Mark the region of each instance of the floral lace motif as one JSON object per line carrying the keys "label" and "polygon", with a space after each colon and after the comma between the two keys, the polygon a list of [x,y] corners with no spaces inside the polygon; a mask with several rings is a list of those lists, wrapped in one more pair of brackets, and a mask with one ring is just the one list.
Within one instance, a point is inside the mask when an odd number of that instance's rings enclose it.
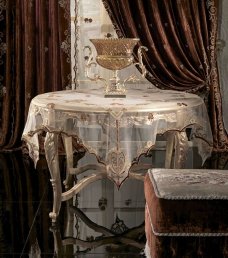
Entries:
{"label": "floral lace motif", "polygon": [[[67,60],[66,58],[67,63],[71,63],[71,23],[70,6],[70,0],[59,0],[58,2],[60,6],[60,7],[64,9],[64,17],[68,22],[68,26],[66,30],[64,32],[65,38],[61,43],[61,47],[62,51],[66,54],[67,58]],[[67,77],[69,80],[69,82],[66,88],[70,88],[71,86],[71,74],[68,74]]]}
{"label": "floral lace motif", "polygon": [[58,2],[60,6],[60,7],[64,9],[64,18],[69,22],[67,30],[64,31],[65,39],[61,44],[61,49],[67,54],[68,58],[67,57],[67,62],[70,63],[71,53],[71,34],[70,17],[70,0],[59,0]]}

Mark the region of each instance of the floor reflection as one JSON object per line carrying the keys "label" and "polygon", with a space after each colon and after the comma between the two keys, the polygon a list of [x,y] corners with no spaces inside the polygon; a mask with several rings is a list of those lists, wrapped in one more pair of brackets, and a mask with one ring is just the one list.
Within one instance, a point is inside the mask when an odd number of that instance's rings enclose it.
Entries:
{"label": "floor reflection", "polygon": [[34,169],[34,165],[27,156],[23,156],[19,151],[15,153],[8,154],[0,154],[0,234],[0,257],[8,257],[9,255],[17,257],[24,257],[22,253],[28,253],[28,246],[33,244],[38,238],[39,242],[44,237],[43,243],[46,244],[47,237],[44,233],[48,227],[48,212],[51,207],[52,190],[49,185],[49,173],[47,169],[45,160],[41,159],[36,170]]}
{"label": "floor reflection", "polygon": [[[51,230],[53,234],[54,246],[56,257],[74,256],[80,257],[80,255],[85,257],[85,254],[92,257],[130,257],[139,257],[145,245],[144,222],[137,226],[132,228],[128,228],[123,220],[120,220],[117,216],[115,222],[110,229],[93,222],[82,210],[74,206],[68,206],[66,210],[68,214],[64,232],[62,234],[59,224],[51,226]],[[92,235],[80,236],[80,231],[82,222],[95,232],[97,236]]]}
{"label": "floor reflection", "polygon": [[[136,180],[127,180],[118,191],[111,181],[106,179],[95,182],[81,191],[73,200],[63,203],[60,214],[58,224],[52,225],[48,215],[52,208],[52,191],[49,174],[45,158],[41,156],[36,169],[31,160],[20,152],[10,153],[0,154],[0,257],[30,257],[34,258],[43,257],[121,257],[143,257],[142,252],[145,244],[144,223],[144,203],[143,182]],[[219,153],[214,155],[204,164],[204,168],[223,169],[228,169],[228,153]],[[64,171],[65,165],[64,157],[60,157],[61,171]],[[196,161],[195,168],[199,168],[201,163]],[[195,162],[197,158],[193,155]],[[158,162],[162,161],[158,157]]]}
{"label": "floor reflection", "polygon": [[[52,208],[52,191],[49,174],[45,158],[41,157],[35,170],[32,160],[18,152],[15,153],[10,153],[0,154],[0,249],[0,257],[83,257],[143,257],[142,251],[145,245],[144,222],[144,205],[143,182],[135,180],[130,180],[118,191],[112,182],[106,179],[95,182],[81,191],[73,200],[63,203],[58,222],[52,226],[48,215]],[[61,159],[61,167],[63,172],[65,165],[65,161],[63,156]],[[130,197],[134,191],[133,198]]]}

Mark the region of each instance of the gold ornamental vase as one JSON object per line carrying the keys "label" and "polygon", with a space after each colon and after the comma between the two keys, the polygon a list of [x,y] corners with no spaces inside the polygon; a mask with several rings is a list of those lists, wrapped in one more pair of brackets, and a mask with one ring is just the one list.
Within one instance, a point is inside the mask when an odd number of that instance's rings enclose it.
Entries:
{"label": "gold ornamental vase", "polygon": [[[132,81],[136,80],[135,76],[131,76],[123,81],[120,80],[118,73],[121,70],[133,64],[134,60],[133,53],[134,48],[139,41],[139,38],[108,38],[106,39],[90,39],[94,46],[97,52],[96,59],[96,63],[102,67],[113,71],[113,76],[107,83],[107,80],[103,78],[98,75],[91,77],[89,74],[89,70],[94,63],[93,54],[91,49],[88,45],[84,48],[89,48],[90,52],[88,60],[86,66],[86,74],[89,79],[96,80],[100,80],[105,82],[105,97],[112,97],[112,98],[116,97],[121,98],[126,97],[126,90],[125,85],[126,81]],[[138,50],[139,60],[142,60],[141,52],[141,48],[147,49],[142,46]],[[139,65],[140,67],[146,69],[142,63],[134,63]]]}

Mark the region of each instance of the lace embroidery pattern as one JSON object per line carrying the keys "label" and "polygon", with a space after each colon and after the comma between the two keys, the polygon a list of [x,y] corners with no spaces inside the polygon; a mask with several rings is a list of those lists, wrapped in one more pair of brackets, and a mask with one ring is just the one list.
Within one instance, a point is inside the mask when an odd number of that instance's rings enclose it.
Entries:
{"label": "lace embroidery pattern", "polygon": [[[117,23],[116,23],[112,13],[112,11],[109,6],[106,0],[102,0],[104,7],[106,10],[112,22],[112,24],[116,33],[118,37],[119,38],[123,38],[125,37],[123,33]],[[162,83],[159,79],[160,78],[155,77],[150,71],[147,71],[147,73],[146,78],[151,82],[157,87],[159,86],[159,88],[164,89],[166,89],[166,87],[164,87]]]}
{"label": "lace embroidery pattern", "polygon": [[[60,7],[64,9],[64,17],[68,22],[68,26],[66,30],[64,32],[65,37],[64,41],[61,42],[61,47],[62,51],[66,54],[67,58],[66,59],[67,63],[71,63],[71,34],[70,11],[70,0],[59,0],[58,2]],[[69,81],[67,86],[65,87],[68,88],[71,86],[71,74],[68,74],[67,77]]]}
{"label": "lace embroidery pattern", "polygon": [[119,38],[123,38],[124,36],[120,29],[118,25],[115,21],[114,16],[113,18],[112,12],[109,6],[105,0],[102,0],[104,6],[107,12],[108,13],[111,20],[114,28]]}
{"label": "lace embroidery pattern", "polygon": [[[61,44],[61,47],[65,54],[66,53],[67,55],[67,62],[70,63],[71,46],[70,33],[70,22],[69,23],[68,28],[64,31],[65,39]],[[64,18],[68,21],[70,21],[70,5],[70,1],[68,0],[59,0],[59,3],[60,7],[64,9]]]}
{"label": "lace embroidery pattern", "polygon": [[222,114],[220,111],[222,110],[221,95],[220,89],[218,81],[217,59],[216,50],[217,29],[218,11],[215,2],[215,0],[208,0],[207,2],[207,6],[209,14],[209,18],[211,21],[211,25],[212,27],[210,35],[210,43],[209,47],[210,51],[210,64],[211,66],[210,83],[213,88],[214,93],[213,95],[216,107],[219,111],[216,113],[217,117],[217,121],[218,125],[217,124],[218,133],[217,140],[215,143],[215,147],[219,150],[224,150],[228,148],[227,137],[227,135],[224,128]]}
{"label": "lace embroidery pattern", "polygon": [[[158,198],[170,200],[216,200],[214,199],[223,200],[228,200],[227,183],[228,176],[226,172],[215,171],[211,171],[208,174],[207,171],[197,170],[185,170],[181,169],[172,171],[168,169],[153,169],[148,172],[155,193]],[[216,189],[220,186],[220,192],[216,192]],[[198,187],[201,191],[197,192]],[[195,189],[193,194],[192,188]],[[207,189],[210,187],[210,191]]]}
{"label": "lace embroidery pattern", "polygon": [[70,1],[68,0],[59,0],[58,2],[61,7],[65,10],[64,17],[67,19],[69,19],[70,15]]}

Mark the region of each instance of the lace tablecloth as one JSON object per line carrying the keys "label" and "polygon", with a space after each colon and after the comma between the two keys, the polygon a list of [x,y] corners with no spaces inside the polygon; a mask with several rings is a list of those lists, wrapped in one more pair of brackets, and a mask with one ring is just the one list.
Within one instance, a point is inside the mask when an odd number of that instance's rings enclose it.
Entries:
{"label": "lace tablecloth", "polygon": [[[142,154],[146,153],[155,145],[156,135],[168,132],[180,133],[185,131],[186,128],[192,128],[190,139],[195,142],[203,161],[210,156],[212,148],[212,136],[206,108],[202,99],[196,95],[182,92],[172,91],[164,91],[156,89],[133,89],[128,91],[126,98],[104,98],[102,90],[96,87],[92,87],[88,89],[84,89],[53,92],[42,94],[35,97],[31,102],[27,120],[22,137],[28,144],[30,155],[36,164],[39,158],[39,147],[38,134],[44,131],[47,132],[46,138],[50,138],[50,134],[60,136],[74,137],[78,139],[79,143],[84,146],[87,151],[96,155],[98,161],[104,164],[106,168],[107,175],[115,181],[119,186],[128,175],[129,170],[133,163],[138,161],[138,159]],[[45,156],[51,160],[58,150],[51,144],[46,144],[45,151],[49,153]]]}

